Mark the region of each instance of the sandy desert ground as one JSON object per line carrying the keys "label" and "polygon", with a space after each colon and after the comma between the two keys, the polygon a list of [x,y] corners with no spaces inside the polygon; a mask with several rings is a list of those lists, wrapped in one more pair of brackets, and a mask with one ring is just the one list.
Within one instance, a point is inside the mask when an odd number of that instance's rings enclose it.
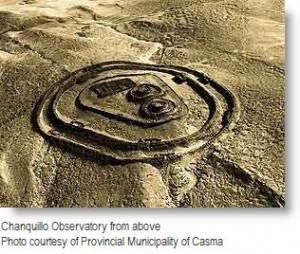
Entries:
{"label": "sandy desert ground", "polygon": [[[283,207],[285,187],[284,115],[285,75],[285,21],[283,0],[135,0],[62,0],[0,0],[0,206],[5,207]],[[140,162],[119,165],[83,156],[54,145],[36,130],[33,123],[33,112],[39,100],[52,85],[79,68],[107,61],[127,61],[154,64],[183,66],[203,72],[232,91],[239,101],[239,117],[233,127],[216,140],[204,151],[187,155],[172,163],[158,165]]]}

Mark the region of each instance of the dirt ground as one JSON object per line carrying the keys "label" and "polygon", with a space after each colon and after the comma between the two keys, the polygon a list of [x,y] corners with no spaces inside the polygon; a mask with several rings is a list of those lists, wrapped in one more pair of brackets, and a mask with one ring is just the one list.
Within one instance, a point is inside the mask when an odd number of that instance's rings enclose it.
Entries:
{"label": "dirt ground", "polygon": [[[135,0],[68,0],[64,1],[54,0],[0,0],[0,200],[0,207],[283,207],[285,187],[285,152],[284,148],[285,118],[285,32],[284,0],[278,0]],[[204,151],[186,155],[176,162],[159,165],[146,163],[114,164],[80,155],[49,143],[34,127],[33,112],[39,100],[51,86],[77,69],[106,61],[127,61],[154,64],[184,66],[204,73],[229,89],[238,99],[240,113],[235,125]]]}

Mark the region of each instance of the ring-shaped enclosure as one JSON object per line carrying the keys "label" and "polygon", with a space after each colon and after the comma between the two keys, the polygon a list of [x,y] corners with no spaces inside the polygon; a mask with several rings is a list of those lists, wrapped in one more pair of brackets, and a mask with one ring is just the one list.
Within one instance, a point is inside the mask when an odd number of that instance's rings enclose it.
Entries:
{"label": "ring-shaped enclosure", "polygon": [[197,151],[205,147],[218,137],[236,121],[238,114],[238,104],[234,95],[229,89],[202,73],[185,67],[156,65],[127,62],[107,62],[80,69],[49,89],[38,106],[36,118],[40,131],[54,142],[108,158],[124,161],[148,161],[160,159],[166,160],[179,157],[187,153]]}

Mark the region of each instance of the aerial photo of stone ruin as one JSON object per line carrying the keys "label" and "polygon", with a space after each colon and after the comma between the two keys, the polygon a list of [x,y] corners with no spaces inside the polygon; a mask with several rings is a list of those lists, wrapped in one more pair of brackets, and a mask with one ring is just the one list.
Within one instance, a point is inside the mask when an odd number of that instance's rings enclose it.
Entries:
{"label": "aerial photo of stone ruin", "polygon": [[283,208],[285,204],[285,30],[285,9],[283,0],[25,0],[0,0],[0,207],[27,208],[120,208]]}

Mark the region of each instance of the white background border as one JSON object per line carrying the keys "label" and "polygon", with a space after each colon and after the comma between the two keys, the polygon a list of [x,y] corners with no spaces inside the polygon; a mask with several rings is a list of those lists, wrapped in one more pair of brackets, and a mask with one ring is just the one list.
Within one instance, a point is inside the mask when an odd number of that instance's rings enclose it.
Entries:
{"label": "white background border", "polygon": [[[225,247],[218,249],[212,249],[195,248],[174,250],[170,249],[107,249],[93,249],[87,250],[80,248],[72,250],[72,253],[114,253],[118,252],[133,253],[181,253],[185,251],[191,253],[226,253],[230,254],[277,253],[300,253],[299,241],[300,233],[300,208],[299,189],[300,183],[299,166],[300,122],[299,118],[300,114],[300,82],[299,78],[300,74],[299,50],[300,44],[299,38],[300,24],[300,1],[294,0],[286,0],[286,7],[286,208],[282,209],[141,209],[21,209],[0,209],[0,221],[7,220],[18,222],[35,222],[39,221],[50,222],[54,220],[61,220],[67,222],[111,221],[126,222],[142,221],[147,222],[158,222],[162,224],[160,235],[166,235],[182,237],[191,235],[209,237],[224,237]],[[35,253],[33,250],[24,250],[20,248],[4,249],[0,249],[0,253]],[[70,253],[52,249],[36,249],[36,253],[54,253]],[[63,237],[63,233],[57,233],[57,237]],[[4,233],[0,231],[0,236]]]}

